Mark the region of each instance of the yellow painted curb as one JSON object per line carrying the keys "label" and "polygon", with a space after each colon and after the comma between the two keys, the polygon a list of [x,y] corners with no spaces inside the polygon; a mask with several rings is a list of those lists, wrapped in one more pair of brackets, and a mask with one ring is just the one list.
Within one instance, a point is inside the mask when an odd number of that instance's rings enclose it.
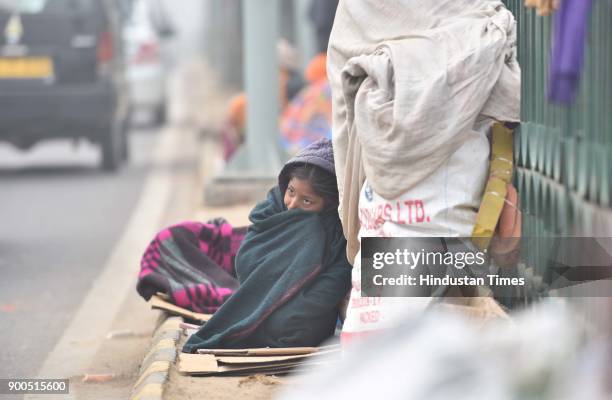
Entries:
{"label": "yellow painted curb", "polygon": [[133,396],[132,395],[131,400],[139,400],[147,396],[162,398],[163,394],[163,385],[155,383],[156,384],[150,384],[146,385]]}
{"label": "yellow painted curb", "polygon": [[134,387],[138,387],[147,377],[153,373],[160,372],[165,372],[169,371],[170,367],[170,361],[155,361],[144,371],[136,382]]}
{"label": "yellow painted curb", "polygon": [[170,348],[174,348],[176,347],[176,343],[173,339],[167,338],[168,339],[163,339],[158,342],[155,346],[150,353],[152,352],[156,352],[156,351]]}

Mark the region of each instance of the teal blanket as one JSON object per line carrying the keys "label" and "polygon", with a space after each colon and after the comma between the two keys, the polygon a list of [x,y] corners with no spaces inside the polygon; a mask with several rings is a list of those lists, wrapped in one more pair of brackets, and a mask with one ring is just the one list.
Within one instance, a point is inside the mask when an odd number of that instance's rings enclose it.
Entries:
{"label": "teal blanket", "polygon": [[350,288],[351,267],[346,259],[345,250],[346,244],[336,210],[328,210],[317,214],[296,209],[288,211],[284,205],[280,190],[277,186],[269,192],[266,200],[258,204],[250,214],[251,225],[236,257],[236,272],[240,285],[238,289],[200,330],[189,338],[182,351],[192,353],[203,348],[281,347],[315,346],[333,334],[337,318],[338,305]]}

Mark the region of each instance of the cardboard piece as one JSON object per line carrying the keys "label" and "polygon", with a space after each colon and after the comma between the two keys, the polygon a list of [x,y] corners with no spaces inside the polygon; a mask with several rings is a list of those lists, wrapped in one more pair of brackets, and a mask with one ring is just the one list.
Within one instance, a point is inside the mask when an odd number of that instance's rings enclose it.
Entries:
{"label": "cardboard piece", "polygon": [[167,294],[162,292],[158,292],[157,291],[156,296],[163,300],[168,301],[170,301],[170,296]]}
{"label": "cardboard piece", "polygon": [[179,328],[187,330],[188,329],[194,330],[198,330],[201,326],[201,325],[190,324],[188,323],[182,322],[180,323],[179,324]]}
{"label": "cardboard piece", "polygon": [[148,302],[152,309],[157,309],[162,310],[172,315],[176,315],[190,319],[205,322],[209,320],[212,316],[211,314],[207,314],[197,313],[177,306],[164,300],[157,295],[153,295]]}
{"label": "cardboard piece", "polygon": [[195,354],[179,353],[179,372],[188,374],[195,373],[210,373],[217,372],[218,368],[218,364],[216,359],[214,355],[203,355]]}
{"label": "cardboard piece", "polygon": [[[232,355],[198,354],[192,354],[180,353],[179,358],[179,372],[186,374],[199,376],[246,375],[258,373],[263,374],[273,374],[286,373],[299,366],[312,368],[313,366],[325,364],[324,356],[340,352],[339,346],[327,346],[323,348],[300,348],[287,348],[279,349],[286,353],[292,349],[303,352],[301,354],[279,355],[240,355],[246,352],[257,353],[265,350],[268,354],[272,350],[280,350],[267,348],[255,349],[233,349]],[[304,353],[308,349],[311,353]],[[213,349],[208,351],[218,351]]]}
{"label": "cardboard piece", "polygon": [[285,361],[294,360],[299,360],[309,355],[289,355],[287,356],[258,356],[254,357],[246,356],[242,356],[216,357],[218,363],[221,364],[235,365],[254,364],[276,363]]}
{"label": "cardboard piece", "polygon": [[259,373],[272,373],[287,372],[300,364],[299,362],[280,362],[273,364],[266,364],[262,365],[258,364],[244,365],[219,365],[214,355],[184,354],[179,354],[179,372],[186,374],[198,376],[214,376]]}
{"label": "cardboard piece", "polygon": [[287,362],[265,365],[232,366],[227,366],[221,365],[216,373],[195,373],[190,375],[197,376],[241,376],[259,374],[273,375],[295,371],[299,368],[301,371],[310,370],[317,367],[325,365],[325,363],[311,363],[305,364],[297,361],[295,362]]}
{"label": "cardboard piece", "polygon": [[237,349],[202,349],[198,350],[198,354],[212,354],[218,356],[275,356],[292,355],[309,354],[318,351],[318,348],[314,347],[291,347],[287,348],[259,348]]}
{"label": "cardboard piece", "polygon": [[303,354],[279,356],[216,356],[217,362],[220,364],[236,365],[243,364],[256,364],[275,363],[293,360],[305,361],[308,359],[321,359],[325,356],[330,354],[337,353],[340,349],[329,349],[325,350],[321,350],[307,354]]}

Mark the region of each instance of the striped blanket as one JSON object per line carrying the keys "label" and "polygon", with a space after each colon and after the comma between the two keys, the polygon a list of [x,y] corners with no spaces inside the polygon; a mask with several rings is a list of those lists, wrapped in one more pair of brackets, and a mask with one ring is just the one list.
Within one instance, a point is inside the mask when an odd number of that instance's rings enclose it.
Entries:
{"label": "striped blanket", "polygon": [[178,306],[197,312],[206,313],[214,313],[238,287],[234,266],[234,260],[239,247],[246,233],[247,227],[234,227],[221,217],[206,223],[194,222],[186,222],[172,226],[159,232],[149,245],[142,258],[137,288],[138,293],[147,300],[158,291],[170,296],[170,301]]}

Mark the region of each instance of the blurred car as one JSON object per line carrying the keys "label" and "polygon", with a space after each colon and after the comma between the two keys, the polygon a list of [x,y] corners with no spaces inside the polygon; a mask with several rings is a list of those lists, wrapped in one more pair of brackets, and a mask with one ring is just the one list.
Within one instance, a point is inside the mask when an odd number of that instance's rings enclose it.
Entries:
{"label": "blurred car", "polygon": [[124,79],[119,5],[113,0],[0,0],[0,140],[9,142],[25,151],[41,140],[57,138],[84,138],[101,145],[101,165],[106,170],[114,170],[129,156],[126,124],[128,113],[128,97]]}
{"label": "blurred car", "polygon": [[161,56],[161,40],[172,33],[170,26],[160,27],[160,17],[163,13],[160,3],[149,0],[133,0],[131,16],[124,29],[124,39],[126,50],[127,74],[132,112],[145,111],[152,117],[155,124],[161,124],[165,122],[166,116],[166,88],[164,63]]}

